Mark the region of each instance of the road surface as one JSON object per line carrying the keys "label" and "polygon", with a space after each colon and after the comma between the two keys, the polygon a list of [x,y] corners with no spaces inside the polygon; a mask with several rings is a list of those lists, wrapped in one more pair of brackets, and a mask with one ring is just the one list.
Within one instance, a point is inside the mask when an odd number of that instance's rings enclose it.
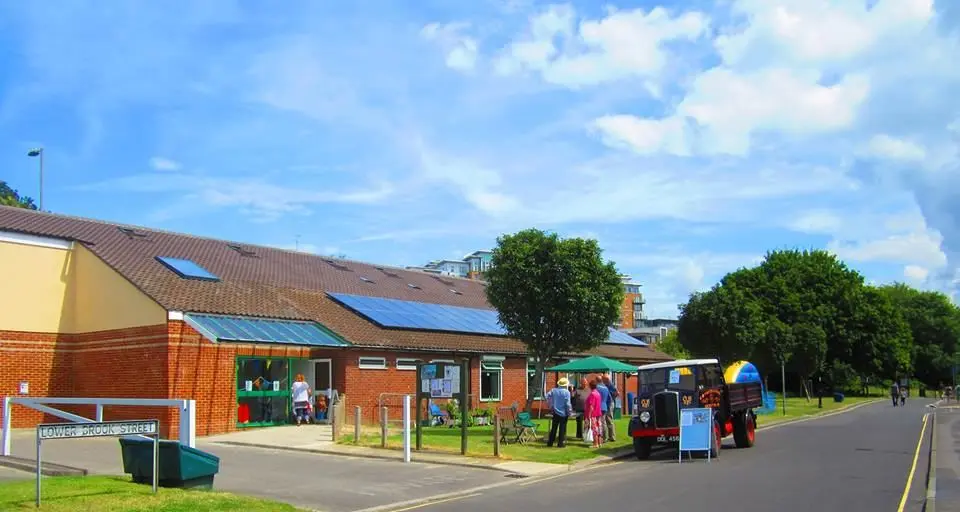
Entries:
{"label": "road surface", "polygon": [[[885,401],[833,416],[775,427],[758,433],[755,448],[737,450],[727,438],[719,458],[709,464],[701,458],[678,465],[675,452],[653,455],[656,460],[644,461],[629,460],[550,478],[520,482],[516,485],[485,490],[454,499],[414,507],[425,512],[457,512],[529,509],[533,503],[536,510],[652,510],[738,512],[749,510],[774,510],[782,512],[855,512],[898,512],[909,475],[916,468],[903,511],[921,511],[925,491],[929,430],[920,438],[928,402],[911,398],[905,407],[894,407]],[[408,506],[396,510],[415,510]]]}

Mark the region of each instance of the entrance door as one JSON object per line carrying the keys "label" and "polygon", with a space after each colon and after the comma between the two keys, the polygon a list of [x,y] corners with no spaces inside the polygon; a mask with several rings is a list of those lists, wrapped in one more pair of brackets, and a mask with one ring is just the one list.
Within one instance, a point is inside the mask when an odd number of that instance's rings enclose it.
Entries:
{"label": "entrance door", "polygon": [[[332,359],[319,359],[317,360],[311,360],[314,366],[313,371],[314,380],[313,385],[314,396],[322,395],[326,397],[325,406],[329,408],[333,385],[332,378]],[[318,414],[316,418],[320,421],[328,420],[328,410],[324,411],[322,407],[317,410]],[[320,401],[314,401],[320,406]]]}

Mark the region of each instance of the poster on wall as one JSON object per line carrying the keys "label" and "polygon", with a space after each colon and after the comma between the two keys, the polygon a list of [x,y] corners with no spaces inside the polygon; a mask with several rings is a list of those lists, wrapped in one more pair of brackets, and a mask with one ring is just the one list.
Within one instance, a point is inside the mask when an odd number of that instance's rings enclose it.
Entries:
{"label": "poster on wall", "polygon": [[437,398],[442,397],[442,379],[430,379],[430,393],[431,397]]}
{"label": "poster on wall", "polygon": [[450,379],[442,379],[442,392],[444,397],[452,397],[453,393],[452,382]]}
{"label": "poster on wall", "polygon": [[430,387],[430,380],[428,379],[422,379],[421,382],[421,392],[424,393],[430,393],[431,388]]}
{"label": "poster on wall", "polygon": [[248,392],[253,390],[253,381],[251,380],[246,380],[244,386],[245,391],[249,391]]}
{"label": "poster on wall", "polygon": [[429,365],[425,365],[421,367],[421,379],[426,379],[431,380],[436,378],[436,369],[437,369],[435,364],[431,364]]}
{"label": "poster on wall", "polygon": [[451,397],[453,393],[460,393],[460,366],[446,366],[444,373],[444,379],[450,381],[450,387],[451,391],[449,393]]}

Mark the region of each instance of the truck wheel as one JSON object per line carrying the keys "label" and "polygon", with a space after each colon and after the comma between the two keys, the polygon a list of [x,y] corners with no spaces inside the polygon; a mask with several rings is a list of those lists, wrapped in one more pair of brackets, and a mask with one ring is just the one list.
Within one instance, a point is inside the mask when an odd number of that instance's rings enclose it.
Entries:
{"label": "truck wheel", "polygon": [[738,448],[748,448],[753,446],[755,441],[755,433],[756,425],[752,414],[748,411],[742,414],[738,414],[733,420],[733,431],[735,443]]}
{"label": "truck wheel", "polygon": [[721,433],[720,428],[718,423],[714,422],[713,433],[714,433],[713,438],[710,454],[711,458],[718,458],[721,449],[722,443]]}
{"label": "truck wheel", "polygon": [[638,460],[647,460],[650,456],[652,447],[652,443],[648,438],[634,437],[633,440],[634,451],[636,456]]}

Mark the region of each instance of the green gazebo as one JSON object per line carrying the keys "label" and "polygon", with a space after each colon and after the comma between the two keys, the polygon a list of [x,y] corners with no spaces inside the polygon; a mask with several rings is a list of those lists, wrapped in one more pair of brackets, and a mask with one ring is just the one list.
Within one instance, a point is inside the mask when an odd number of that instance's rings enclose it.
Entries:
{"label": "green gazebo", "polygon": [[587,374],[608,372],[612,374],[617,387],[620,391],[620,399],[621,407],[614,410],[615,417],[619,418],[622,413],[623,405],[630,406],[626,404],[626,394],[625,389],[626,379],[617,379],[616,374],[630,375],[638,372],[637,366],[628,364],[612,359],[596,355],[581,359],[575,360],[559,365],[544,370],[559,373]]}

